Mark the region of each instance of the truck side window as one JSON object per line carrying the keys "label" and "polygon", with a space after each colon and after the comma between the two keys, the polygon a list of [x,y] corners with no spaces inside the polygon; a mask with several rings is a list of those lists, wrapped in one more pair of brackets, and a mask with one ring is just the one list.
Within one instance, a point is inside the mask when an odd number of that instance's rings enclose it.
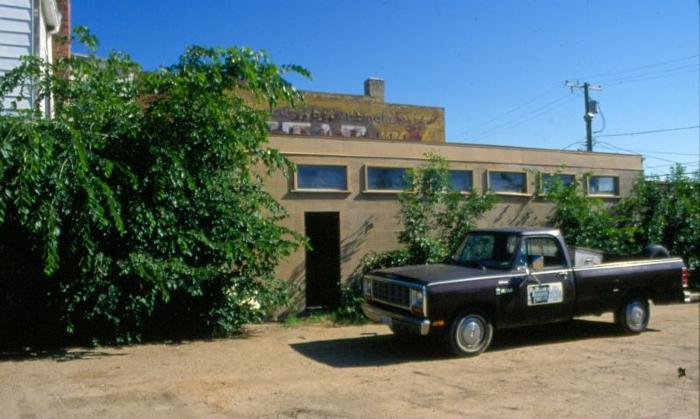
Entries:
{"label": "truck side window", "polygon": [[525,240],[525,245],[522,254],[526,257],[527,265],[531,270],[536,271],[565,267],[566,264],[558,242],[552,238],[541,238],[529,238]]}

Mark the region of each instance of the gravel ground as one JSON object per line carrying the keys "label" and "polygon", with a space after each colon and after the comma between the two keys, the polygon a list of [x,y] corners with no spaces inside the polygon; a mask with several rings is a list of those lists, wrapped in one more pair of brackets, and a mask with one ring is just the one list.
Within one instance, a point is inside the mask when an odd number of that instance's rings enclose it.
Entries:
{"label": "gravel ground", "polygon": [[246,338],[94,349],[80,348],[52,351],[0,352],[0,417],[40,418],[107,417],[135,418],[208,417],[468,417],[698,417],[700,392],[699,375],[699,304],[653,307],[650,331],[638,336],[621,336],[616,333],[609,316],[580,319],[571,323],[500,332],[490,350],[475,359],[452,359],[430,342],[397,340],[381,325],[342,327],[306,326],[291,328],[273,324],[252,327]]}

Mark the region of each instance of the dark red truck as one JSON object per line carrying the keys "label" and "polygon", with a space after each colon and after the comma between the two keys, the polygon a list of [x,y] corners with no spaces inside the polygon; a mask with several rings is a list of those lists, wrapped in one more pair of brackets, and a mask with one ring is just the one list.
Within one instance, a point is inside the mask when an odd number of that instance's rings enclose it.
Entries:
{"label": "dark red truck", "polygon": [[682,259],[669,256],[657,247],[645,256],[624,259],[618,256],[607,262],[603,255],[589,249],[567,248],[559,230],[548,228],[495,228],[475,230],[468,235],[448,263],[399,267],[372,271],[363,278],[364,312],[369,319],[386,324],[397,334],[444,335],[452,353],[461,356],[472,356],[484,352],[491,342],[494,330],[569,320],[578,316],[614,312],[617,325],[626,333],[640,333],[646,329],[650,316],[649,300],[659,304],[683,303],[688,274]]}

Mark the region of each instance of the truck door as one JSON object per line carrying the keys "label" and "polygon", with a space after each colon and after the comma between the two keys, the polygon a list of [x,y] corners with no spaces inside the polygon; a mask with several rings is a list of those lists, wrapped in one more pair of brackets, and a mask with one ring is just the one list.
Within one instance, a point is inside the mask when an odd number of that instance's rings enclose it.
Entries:
{"label": "truck door", "polygon": [[574,278],[559,240],[548,236],[526,237],[522,238],[516,265],[524,273],[510,281],[514,291],[507,317],[512,325],[536,324],[569,319],[573,313],[575,298]]}

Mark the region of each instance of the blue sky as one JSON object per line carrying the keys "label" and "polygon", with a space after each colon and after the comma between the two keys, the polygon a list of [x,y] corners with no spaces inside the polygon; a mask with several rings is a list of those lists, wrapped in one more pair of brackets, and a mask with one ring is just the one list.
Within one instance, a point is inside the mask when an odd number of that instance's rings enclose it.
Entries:
{"label": "blue sky", "polygon": [[[564,88],[565,79],[603,84],[603,92],[592,92],[592,98],[598,100],[606,123],[599,114],[592,126],[599,131],[595,151],[630,151],[645,155],[646,174],[666,174],[672,162],[687,163],[688,171],[698,171],[700,147],[699,4],[698,0],[620,0],[520,1],[316,0],[199,0],[100,1],[72,0],[73,25],[87,25],[101,41],[103,54],[110,50],[126,51],[147,70],[174,63],[187,45],[242,46],[267,50],[274,62],[301,64],[312,72],[313,80],[291,79],[300,89],[361,94],[363,81],[370,76],[385,78],[387,102],[444,106],[448,141],[550,148],[581,149],[585,133],[582,93]],[[693,127],[644,135],[616,135],[644,131]]]}

